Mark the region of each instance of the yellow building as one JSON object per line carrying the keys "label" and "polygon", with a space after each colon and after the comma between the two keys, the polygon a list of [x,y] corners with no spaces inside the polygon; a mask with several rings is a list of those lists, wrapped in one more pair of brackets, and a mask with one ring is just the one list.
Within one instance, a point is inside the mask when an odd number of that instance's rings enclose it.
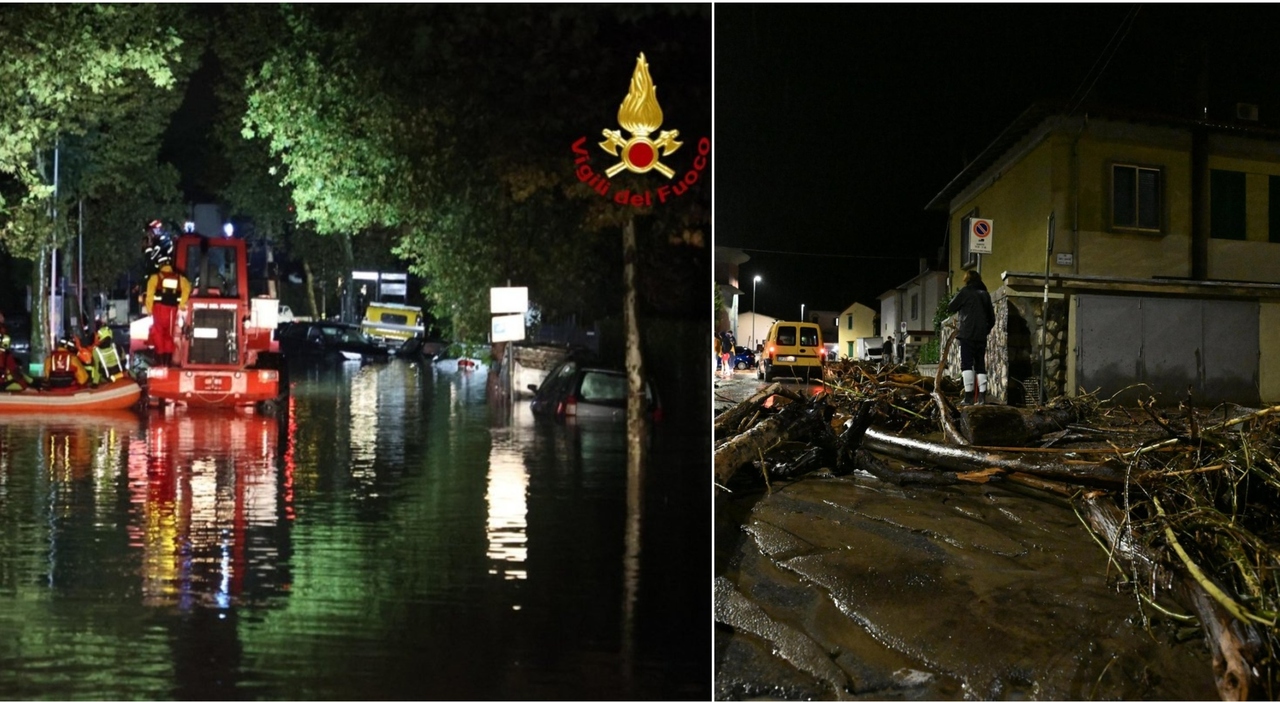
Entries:
{"label": "yellow building", "polygon": [[838,356],[858,359],[863,357],[862,350],[858,348],[858,340],[876,337],[875,320],[876,311],[861,303],[855,302],[840,313],[836,319],[838,327],[837,336],[837,348]]}
{"label": "yellow building", "polygon": [[[1103,397],[1141,381],[1165,404],[1188,399],[1200,405],[1228,401],[1250,404],[1280,401],[1280,133],[1246,120],[1219,122],[1115,111],[1071,114],[1038,104],[1023,114],[932,200],[928,208],[947,212],[952,291],[958,290],[964,269],[979,270],[997,305],[997,326],[987,344],[995,398],[1014,403],[1035,399],[1041,386],[1046,396],[1098,390]],[[978,220],[990,220],[988,237],[970,236]],[[989,254],[970,251],[971,238],[977,247],[989,246]],[[1041,318],[1048,289],[1048,323]]]}

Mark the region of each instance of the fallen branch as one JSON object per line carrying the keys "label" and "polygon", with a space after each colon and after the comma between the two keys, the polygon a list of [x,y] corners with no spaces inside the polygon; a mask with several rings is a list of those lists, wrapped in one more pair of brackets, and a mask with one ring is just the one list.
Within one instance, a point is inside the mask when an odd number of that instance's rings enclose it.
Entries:
{"label": "fallen branch", "polygon": [[942,385],[941,381],[950,349],[955,337],[951,335],[948,339],[939,361],[935,374],[932,393],[931,394],[938,410],[939,422],[942,428],[944,435],[949,443],[961,446],[967,446],[971,443],[957,430],[951,418],[952,409],[941,390]]}
{"label": "fallen branch", "polygon": [[1019,472],[1071,482],[1100,483],[1111,485],[1122,485],[1128,481],[1141,482],[1149,477],[1149,471],[1130,471],[1107,462],[1072,462],[1028,456],[1002,454],[972,447],[950,446],[881,432],[874,429],[868,429],[863,444],[869,450],[917,464],[927,464],[951,471],[964,472],[993,468],[999,468],[1006,472]]}
{"label": "fallen branch", "polygon": [[[1271,414],[1280,412],[1280,405],[1266,408],[1213,426],[1200,429],[1200,433],[1216,431],[1223,429]],[[1142,455],[1162,447],[1174,445],[1183,439],[1175,437],[1141,447],[1130,452],[1124,456],[1126,459]]]}

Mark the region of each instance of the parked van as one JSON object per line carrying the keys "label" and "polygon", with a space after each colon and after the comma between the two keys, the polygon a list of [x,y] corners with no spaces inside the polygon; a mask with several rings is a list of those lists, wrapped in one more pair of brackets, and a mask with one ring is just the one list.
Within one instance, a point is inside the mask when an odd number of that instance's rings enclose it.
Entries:
{"label": "parked van", "polygon": [[820,378],[826,351],[819,325],[815,323],[784,321],[779,320],[773,324],[764,343],[764,351],[757,367],[757,377],[769,382],[779,373],[808,378]]}
{"label": "parked van", "polygon": [[367,307],[361,326],[362,331],[378,343],[396,349],[413,336],[425,334],[422,309],[418,307],[395,303],[371,302]]}

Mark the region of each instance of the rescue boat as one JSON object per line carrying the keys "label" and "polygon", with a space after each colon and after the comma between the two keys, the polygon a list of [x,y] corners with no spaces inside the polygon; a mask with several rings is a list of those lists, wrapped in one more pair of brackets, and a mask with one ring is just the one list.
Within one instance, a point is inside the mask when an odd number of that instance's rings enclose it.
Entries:
{"label": "rescue boat", "polygon": [[93,412],[129,409],[138,403],[143,393],[142,386],[131,378],[126,377],[95,387],[44,388],[40,389],[30,388],[17,392],[0,392],[0,413],[22,413]]}

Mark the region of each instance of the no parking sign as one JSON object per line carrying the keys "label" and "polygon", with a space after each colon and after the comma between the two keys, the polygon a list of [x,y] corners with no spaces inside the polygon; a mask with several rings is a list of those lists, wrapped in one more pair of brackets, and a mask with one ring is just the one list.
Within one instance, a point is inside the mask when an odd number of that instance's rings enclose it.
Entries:
{"label": "no parking sign", "polygon": [[992,251],[991,244],[993,229],[993,222],[989,219],[979,219],[975,218],[970,220],[969,233],[969,249],[970,253],[979,253],[988,254]]}

